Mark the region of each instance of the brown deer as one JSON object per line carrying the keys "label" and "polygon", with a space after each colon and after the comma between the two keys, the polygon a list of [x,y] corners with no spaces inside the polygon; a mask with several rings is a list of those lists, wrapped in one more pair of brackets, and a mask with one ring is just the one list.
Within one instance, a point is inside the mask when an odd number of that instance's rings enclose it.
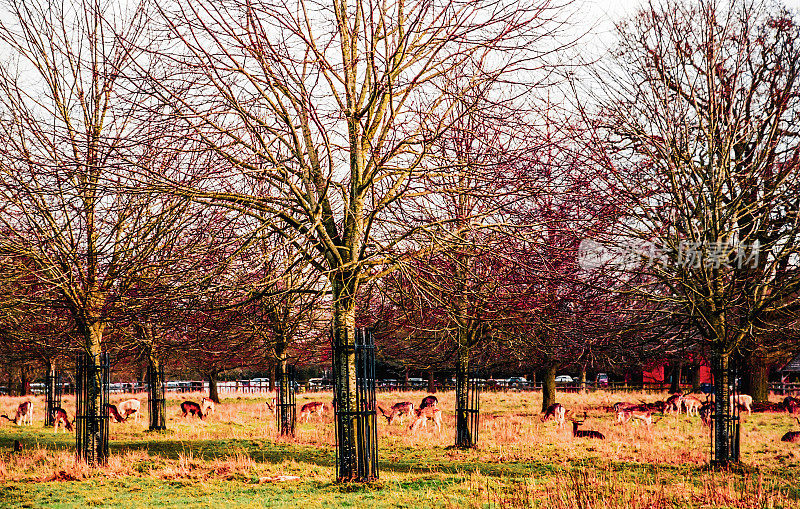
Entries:
{"label": "brown deer", "polygon": [[138,422],[140,413],[141,403],[138,399],[130,399],[120,403],[117,407],[119,413],[126,421],[132,414],[134,417],[134,421]]}
{"label": "brown deer", "polygon": [[193,416],[197,415],[202,421],[204,415],[202,409],[199,404],[188,400],[181,403],[180,407],[182,411],[182,417],[186,417],[190,414]]}
{"label": "brown deer", "polygon": [[325,409],[325,404],[322,402],[310,402],[302,405],[299,420],[302,421],[310,421],[311,416],[316,413],[321,420]]}
{"label": "brown deer", "polygon": [[714,408],[714,403],[709,401],[705,403],[699,408],[698,413],[704,426],[709,428],[712,424],[712,415]]}
{"label": "brown deer", "polygon": [[648,427],[653,424],[652,415],[652,410],[642,409],[638,407],[628,407],[626,408],[622,408],[617,411],[617,424],[625,424],[632,419],[642,420]]}
{"label": "brown deer", "polygon": [[554,403],[547,408],[544,416],[540,418],[542,422],[546,422],[548,419],[553,418],[557,423],[557,427],[560,428],[564,426],[565,422],[566,409],[559,403]]}
{"label": "brown deer", "polygon": [[[800,431],[788,431],[781,439],[781,441],[795,443],[800,443]],[[795,418],[800,426],[800,418],[795,417]]]}
{"label": "brown deer", "polygon": [[53,426],[56,434],[58,433],[59,427],[63,426],[65,433],[68,431],[70,432],[74,431],[73,425],[68,418],[68,416],[65,410],[59,407],[55,407],[53,410]]}
{"label": "brown deer", "polygon": [[19,404],[16,411],[15,417],[12,419],[6,415],[1,415],[0,417],[3,417],[17,425],[32,425],[33,415],[33,406],[31,401],[27,400]]}
{"label": "brown deer", "polygon": [[427,427],[427,421],[432,420],[437,430],[437,434],[441,433],[441,410],[434,406],[428,406],[428,407],[416,409],[415,412],[416,417],[414,421],[410,426],[412,433],[415,433],[420,427],[425,428]]}
{"label": "brown deer", "polygon": [[119,412],[117,407],[112,404],[106,404],[106,409],[109,415],[113,420],[113,422],[119,423],[124,421],[125,419]]}
{"label": "brown deer", "polygon": [[404,423],[405,416],[411,417],[414,412],[414,406],[412,402],[404,401],[406,402],[399,402],[393,405],[389,411],[386,411],[382,408],[378,407],[387,419],[389,425],[393,424],[397,418],[402,426]]}
{"label": "brown deer", "polygon": [[675,412],[679,415],[681,414],[683,397],[684,397],[682,393],[674,393],[665,401],[664,414]]}
{"label": "brown deer", "polygon": [[573,437],[579,438],[583,438],[600,439],[602,440],[606,438],[602,433],[592,430],[579,430],[578,427],[584,423],[587,416],[586,412],[584,415],[584,419],[579,421],[575,420],[572,420],[573,426]]}
{"label": "brown deer", "polygon": [[419,409],[423,409],[429,407],[438,407],[438,398],[435,396],[431,395],[424,397],[419,406]]}

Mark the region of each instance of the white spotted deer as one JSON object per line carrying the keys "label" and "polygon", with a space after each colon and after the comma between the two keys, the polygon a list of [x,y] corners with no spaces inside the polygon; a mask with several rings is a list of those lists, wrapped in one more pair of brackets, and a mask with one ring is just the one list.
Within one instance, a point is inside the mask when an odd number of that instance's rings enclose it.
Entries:
{"label": "white spotted deer", "polygon": [[382,407],[380,410],[387,419],[389,425],[393,424],[397,418],[402,426],[403,426],[405,417],[411,417],[414,413],[414,406],[412,402],[404,401],[406,402],[399,402],[393,405],[389,411],[385,411]]}
{"label": "white spotted deer", "polygon": [[427,421],[431,420],[436,428],[437,434],[441,434],[441,410],[435,406],[427,406],[427,407],[414,410],[416,418],[410,426],[412,433],[416,433],[420,428],[427,428]]}
{"label": "white spotted deer", "polygon": [[32,401],[28,400],[19,404],[16,411],[15,417],[12,419],[6,415],[0,415],[0,417],[3,417],[17,425],[32,425],[33,417],[33,406]]}
{"label": "white spotted deer", "polygon": [[325,410],[325,403],[316,401],[318,402],[310,402],[303,405],[300,412],[299,419],[302,423],[304,421],[306,422],[310,421],[312,415],[316,413],[321,420]]}
{"label": "white spotted deer", "polygon": [[132,414],[134,417],[134,421],[138,422],[140,413],[141,403],[138,399],[130,399],[125,401],[124,401],[117,405],[117,409],[122,418],[127,421]]}
{"label": "white spotted deer", "polygon": [[697,398],[693,396],[689,395],[685,395],[682,399],[682,404],[687,416],[699,415],[699,410],[702,406],[703,403]]}
{"label": "white spotted deer", "polygon": [[649,427],[653,424],[652,415],[652,410],[636,406],[631,407],[621,407],[617,412],[617,424],[626,424],[632,419],[640,420]]}

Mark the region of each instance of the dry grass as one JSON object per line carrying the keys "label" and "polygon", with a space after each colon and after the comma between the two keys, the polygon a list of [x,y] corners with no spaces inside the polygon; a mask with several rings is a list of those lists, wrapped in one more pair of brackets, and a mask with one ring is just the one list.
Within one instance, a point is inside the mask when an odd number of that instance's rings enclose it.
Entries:
{"label": "dry grass", "polygon": [[[778,441],[784,431],[797,428],[792,417],[785,414],[755,414],[743,417],[742,452],[744,463],[752,467],[748,474],[707,472],[709,436],[697,417],[664,416],[649,428],[640,424],[616,425],[614,415],[603,409],[618,401],[654,401],[660,395],[599,393],[587,395],[559,393],[559,401],[571,411],[566,417],[589,415],[582,428],[600,431],[608,438],[604,441],[572,438],[571,423],[559,430],[554,422],[540,422],[541,396],[535,393],[486,393],[482,395],[479,447],[466,451],[445,448],[452,444],[454,431],[454,393],[437,393],[443,413],[443,431],[438,435],[432,426],[412,436],[408,421],[390,426],[380,415],[379,434],[383,489],[399,500],[416,500],[426,492],[442,505],[481,507],[583,507],[590,508],[731,507],[797,507],[796,476],[800,471],[800,450],[797,445]],[[168,403],[168,433],[146,433],[146,414],[138,422],[111,423],[112,454],[107,467],[93,469],[74,459],[72,437],[41,428],[43,399],[0,397],[0,413],[6,413],[25,399],[35,401],[35,426],[19,428],[5,420],[0,429],[0,484],[108,479],[148,479],[153,482],[222,483],[247,486],[294,475],[309,497],[324,505],[332,501],[326,487],[332,480],[332,453],[335,440],[331,408],[322,417],[298,425],[296,438],[278,440],[274,414],[264,406],[265,395],[244,394],[226,398],[206,420],[180,417],[179,405],[183,400],[200,401],[202,393],[171,394]],[[406,399],[417,405],[427,392],[379,393],[378,401],[385,407]],[[298,394],[298,410],[305,402],[322,401],[330,408],[331,393]],[[27,448],[17,455],[4,445],[19,435]],[[74,397],[64,397],[61,405],[74,417]],[[114,395],[112,403],[138,396],[147,412],[144,395]]]}

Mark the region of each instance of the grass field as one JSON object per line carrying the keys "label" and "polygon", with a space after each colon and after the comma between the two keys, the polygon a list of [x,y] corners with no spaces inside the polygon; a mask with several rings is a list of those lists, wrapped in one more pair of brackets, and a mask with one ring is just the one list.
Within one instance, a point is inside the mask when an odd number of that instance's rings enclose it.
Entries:
{"label": "grass field", "polygon": [[[589,414],[583,428],[601,431],[608,439],[599,441],[572,438],[571,428],[558,430],[555,423],[539,421],[540,395],[524,393],[482,393],[479,447],[469,451],[449,449],[454,437],[453,392],[437,394],[444,415],[442,435],[426,430],[413,437],[406,426],[388,426],[382,417],[379,428],[380,481],[365,486],[333,483],[335,457],[332,414],[300,424],[293,440],[278,440],[274,416],[264,408],[262,396],[224,399],[207,421],[180,419],[178,405],[184,399],[199,401],[201,394],[185,394],[168,401],[168,432],[146,433],[146,414],[138,422],[111,423],[111,459],[106,467],[92,469],[74,460],[74,436],[42,427],[43,398],[35,398],[34,426],[19,427],[3,419],[0,428],[0,507],[512,507],[601,508],[722,507],[800,507],[800,445],[779,442],[785,431],[800,428],[788,414],[745,414],[742,430],[742,472],[708,471],[709,439],[697,418],[664,416],[649,429],[642,425],[615,426],[614,415],[601,409],[617,401],[655,400],[658,395],[599,393],[587,395],[559,394],[559,400],[575,415]],[[378,394],[381,404],[409,400],[417,405],[426,392]],[[298,394],[298,406],[313,400],[330,402],[330,393]],[[0,397],[0,413],[9,414],[22,399]],[[23,453],[12,453],[14,439],[24,443]],[[63,405],[74,417],[74,399],[66,398]]]}

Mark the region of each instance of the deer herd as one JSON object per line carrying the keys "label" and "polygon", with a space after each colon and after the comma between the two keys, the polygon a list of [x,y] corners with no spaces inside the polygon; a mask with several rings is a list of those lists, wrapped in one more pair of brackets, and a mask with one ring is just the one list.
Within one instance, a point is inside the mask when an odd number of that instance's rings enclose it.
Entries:
{"label": "deer herd", "polygon": [[[668,415],[685,413],[689,417],[698,416],[704,426],[712,426],[713,395],[704,402],[690,394],[674,393],[664,401],[632,403],[621,401],[606,408],[616,414],[616,425],[625,425],[632,421],[637,421],[649,428],[655,421],[654,414]],[[413,402],[407,401],[398,402],[388,408],[380,404],[375,405],[390,426],[398,422],[402,427],[407,418],[410,422],[408,427],[414,435],[421,429],[427,429],[427,422],[431,421],[437,434],[441,434],[442,414],[437,397],[430,395],[424,398],[416,409]],[[137,423],[141,412],[141,402],[134,398],[115,404],[106,404],[106,410],[111,421],[119,423],[128,421],[132,417]],[[181,417],[195,416],[201,419],[215,412],[215,401],[203,397],[201,403],[186,400],[180,404]],[[300,410],[299,422],[309,422],[313,417],[321,420],[328,407],[336,408],[335,401],[330,406],[317,400],[303,404]],[[4,414],[0,416],[20,426],[33,424],[33,401],[27,400],[18,405],[13,418]],[[554,421],[559,429],[564,428],[566,416],[571,412],[558,402],[545,409],[541,422]],[[572,434],[574,438],[605,439],[604,435],[598,431],[578,428],[588,419],[585,410],[581,419],[572,419]],[[61,427],[65,432],[74,430],[74,420],[70,420],[64,408],[55,407],[51,421],[56,434]],[[747,411],[748,415],[752,414],[753,401],[751,396],[744,394],[730,395],[729,404],[740,411]],[[794,413],[800,411],[800,399],[789,396],[781,403],[767,403],[769,409]],[[789,431],[780,439],[785,442],[800,443],[800,431]],[[269,400],[263,404],[268,410],[275,410],[274,398],[271,405]],[[795,418],[800,426],[800,419]]]}

